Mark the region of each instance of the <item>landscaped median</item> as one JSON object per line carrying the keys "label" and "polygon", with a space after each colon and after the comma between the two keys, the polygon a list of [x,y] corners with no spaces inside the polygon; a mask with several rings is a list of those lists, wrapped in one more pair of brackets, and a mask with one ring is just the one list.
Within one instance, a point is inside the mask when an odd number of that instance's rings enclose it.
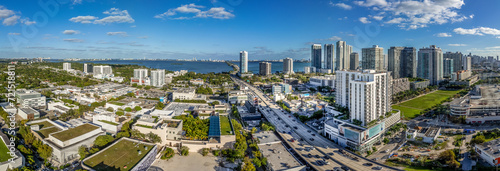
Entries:
{"label": "landscaped median", "polygon": [[449,91],[443,90],[439,90],[432,93],[427,94],[411,100],[395,105],[392,106],[393,109],[397,109],[401,111],[405,119],[412,119],[423,113],[422,112],[428,110],[426,109],[430,109],[435,106],[441,104],[447,100],[451,97],[460,92],[462,90]]}

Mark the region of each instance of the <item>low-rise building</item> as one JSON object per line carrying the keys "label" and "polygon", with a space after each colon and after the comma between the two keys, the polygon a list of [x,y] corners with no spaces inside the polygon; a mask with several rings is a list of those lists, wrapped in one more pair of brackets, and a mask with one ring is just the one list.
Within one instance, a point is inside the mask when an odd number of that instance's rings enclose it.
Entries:
{"label": "low-rise building", "polygon": [[194,92],[196,92],[196,90],[192,88],[180,88],[176,90],[172,93],[172,98],[173,100],[177,99],[182,100],[205,100],[206,98],[206,96],[202,95],[198,95]]}
{"label": "low-rise building", "polygon": [[367,127],[363,127],[352,124],[349,120],[343,120],[335,118],[327,118],[324,123],[324,130],[323,132],[324,136],[340,145],[344,147],[348,147],[357,151],[365,152],[371,150],[373,145],[374,144],[381,141],[382,134],[390,127],[400,121],[400,112],[396,110],[382,120],[372,123],[370,123]]}
{"label": "low-rise building", "polygon": [[[161,137],[162,141],[163,142],[159,144],[163,144],[167,142],[167,140],[181,140],[184,134],[184,131],[182,130],[183,124],[182,120],[174,119],[164,119],[166,120],[161,119],[155,123],[153,121],[154,118],[150,116],[142,116],[138,121],[135,125],[134,123],[133,129],[135,129],[144,134],[153,133]],[[148,123],[143,123],[146,122]]]}
{"label": "low-rise building", "polygon": [[315,76],[310,78],[309,83],[312,86],[316,86],[314,87],[321,86],[328,86],[332,88],[335,88],[335,75],[328,75],[324,76]]}
{"label": "low-rise building", "polygon": [[56,161],[61,164],[69,162],[75,159],[79,159],[80,157],[77,149],[81,146],[91,147],[97,137],[101,135],[105,135],[105,132],[99,126],[88,123],[85,123],[75,127],[69,127],[75,125],[71,123],[66,123],[59,121],[55,122],[47,119],[39,120],[26,123],[31,127],[33,132],[36,136],[39,139],[45,144],[49,145],[53,150],[52,155],[52,159]]}
{"label": "low-rise building", "polygon": [[466,123],[470,124],[474,124],[495,123],[500,122],[500,101],[498,100],[500,97],[500,86],[494,85],[480,85],[482,86],[477,86],[472,90],[466,96],[459,98],[454,99],[450,104],[450,115],[455,116],[466,116]]}
{"label": "low-rise building", "polygon": [[17,103],[24,107],[31,107],[35,109],[46,109],[46,97],[37,92],[30,90],[21,89],[16,91],[15,95],[17,99]]}
{"label": "low-rise building", "polygon": [[248,96],[246,92],[247,91],[241,90],[231,90],[233,91],[229,91],[228,96],[228,103],[231,104],[243,104],[248,100]]}
{"label": "low-rise building", "polygon": [[[0,140],[1,138],[0,146],[2,146],[2,149],[8,149],[8,151],[4,151],[4,153],[0,155],[2,157],[2,161],[0,163],[0,170],[3,171],[12,170],[16,168],[20,168],[24,166],[25,164],[25,159],[23,155],[15,148],[13,147],[16,145],[15,142],[11,142],[7,135],[3,134],[5,133],[0,132]],[[14,151],[9,151],[12,150]]]}
{"label": "low-rise building", "polygon": [[190,82],[190,84],[197,85],[203,85],[204,83],[203,79],[199,78],[197,79],[192,79],[188,82]]}
{"label": "low-rise building", "polygon": [[406,132],[406,139],[410,141],[422,141],[431,144],[435,141],[440,134],[441,128],[437,127],[430,127],[424,128],[420,127],[416,127],[412,129],[408,129]]}
{"label": "low-rise building", "polygon": [[412,90],[421,89],[428,87],[430,85],[430,81],[428,80],[425,80],[421,81],[416,81],[410,82],[410,87]]}
{"label": "low-rise building", "polygon": [[394,94],[405,91],[410,89],[410,83],[408,79],[409,78],[400,78],[396,79],[393,79],[392,82],[392,93]]}
{"label": "low-rise building", "polygon": [[18,109],[18,114],[21,118],[25,119],[32,120],[40,118],[40,113],[32,108],[30,107],[22,107]]}
{"label": "low-rise building", "polygon": [[120,131],[123,124],[119,122],[117,122],[118,120],[118,118],[116,114],[109,112],[101,112],[103,113],[95,114],[94,114],[92,118],[92,122],[97,125],[101,126],[102,129],[107,132],[112,134],[116,134]]}
{"label": "low-rise building", "polygon": [[58,113],[65,113],[67,112],[72,108],[65,106],[63,102],[50,102],[52,103],[48,103],[48,110],[50,111],[54,111]]}
{"label": "low-rise building", "polygon": [[268,131],[269,132],[261,132],[253,134],[253,139],[257,139],[259,143],[257,144],[263,156],[267,158],[268,165],[267,166],[268,170],[281,171],[292,170],[296,171],[305,170],[305,165],[302,165],[286,148],[282,143],[280,139],[272,132]]}
{"label": "low-rise building", "polygon": [[492,166],[499,166],[500,164],[500,138],[498,139],[493,140],[480,144],[476,144],[475,147],[476,152],[479,156],[482,159]]}

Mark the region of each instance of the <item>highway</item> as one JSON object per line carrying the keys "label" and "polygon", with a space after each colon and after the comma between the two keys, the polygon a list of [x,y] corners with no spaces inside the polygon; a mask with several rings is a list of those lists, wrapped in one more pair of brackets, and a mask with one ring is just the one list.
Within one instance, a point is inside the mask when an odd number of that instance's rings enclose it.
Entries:
{"label": "highway", "polygon": [[[363,158],[359,156],[357,161],[353,160],[350,156],[357,156],[353,153],[345,150],[348,154],[348,156],[343,155],[338,151],[343,148],[315,132],[311,129],[299,121],[291,114],[283,110],[274,102],[266,96],[258,89],[232,76],[233,81],[239,85],[242,86],[248,87],[249,93],[255,95],[255,97],[259,98],[259,110],[263,113],[264,117],[276,127],[276,129],[295,151],[316,170],[330,170],[336,167],[346,166],[353,170],[361,171],[368,170],[398,170],[398,169],[386,166]],[[316,165],[317,158],[313,157],[313,158],[306,157],[308,153],[312,153],[324,156],[332,152],[336,154],[329,157],[330,164],[322,166]],[[305,146],[311,146],[315,148],[309,152],[305,151],[301,151],[296,148],[305,148],[297,144],[299,142]],[[301,141],[289,142],[291,138]]]}

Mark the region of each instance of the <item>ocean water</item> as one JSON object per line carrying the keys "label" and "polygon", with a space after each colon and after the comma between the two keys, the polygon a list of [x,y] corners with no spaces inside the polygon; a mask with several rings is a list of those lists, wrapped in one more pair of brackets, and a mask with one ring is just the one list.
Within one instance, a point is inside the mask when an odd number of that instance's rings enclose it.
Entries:
{"label": "ocean water", "polygon": [[[233,68],[229,66],[224,62],[213,62],[191,61],[158,61],[136,60],[108,60],[106,61],[77,61],[80,63],[87,63],[110,64],[125,64],[145,66],[149,68],[159,69],[163,69],[173,71],[185,70],[192,71],[198,73],[208,73],[212,72],[216,73],[232,71]],[[294,62],[294,72],[300,72],[304,71],[304,66],[310,66],[310,63]],[[283,70],[283,62],[271,62],[271,67],[272,73]],[[259,62],[248,62],[248,70],[254,73],[259,73]],[[239,62],[233,62],[234,64],[239,65]],[[54,62],[62,62],[60,61],[51,61]]]}

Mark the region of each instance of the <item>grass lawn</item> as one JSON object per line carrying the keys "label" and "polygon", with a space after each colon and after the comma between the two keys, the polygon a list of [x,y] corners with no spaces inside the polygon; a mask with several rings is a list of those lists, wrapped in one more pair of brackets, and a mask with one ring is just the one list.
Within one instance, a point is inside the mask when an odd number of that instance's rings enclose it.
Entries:
{"label": "grass lawn", "polygon": [[66,141],[84,134],[100,128],[100,127],[90,124],[87,123],[64,131],[54,134],[52,136],[62,141]]}
{"label": "grass lawn", "polygon": [[5,142],[1,141],[3,142],[0,142],[0,162],[4,162],[11,158],[11,156],[7,153],[10,152],[6,145],[5,146]]}
{"label": "grass lawn", "polygon": [[39,129],[41,129],[45,127],[48,127],[55,126],[49,122],[45,121],[44,122],[34,123],[29,125],[39,125]]}
{"label": "grass lawn", "polygon": [[221,135],[232,135],[232,131],[228,117],[224,116],[220,116],[221,131]]}
{"label": "grass lawn", "polygon": [[[133,168],[153,147],[153,145],[140,144],[139,146],[134,145],[135,142],[123,139],[113,145],[100,153],[89,158],[84,161],[84,164],[90,167],[95,170],[99,171],[116,170],[121,170],[125,171]],[[141,152],[141,154],[138,154],[139,149]],[[145,148],[143,147],[147,147],[147,151]],[[125,165],[128,168],[124,168]]]}
{"label": "grass lawn", "polygon": [[124,103],[116,102],[110,102],[108,103],[116,105],[121,106],[126,105]]}
{"label": "grass lawn", "polygon": [[497,139],[498,138],[492,138],[494,137],[487,139],[485,139],[485,142],[489,142],[489,141]]}
{"label": "grass lawn", "polygon": [[442,90],[438,90],[438,91],[428,94],[396,105],[391,106],[395,109],[401,110],[406,119],[412,119],[416,117],[420,112],[425,110],[426,109],[433,107],[434,105],[443,103],[446,99],[456,94],[462,90],[448,91]]}
{"label": "grass lawn", "polygon": [[144,128],[148,128],[152,129],[154,127],[150,126],[138,124],[135,124],[135,126],[144,127]]}
{"label": "grass lawn", "polygon": [[45,129],[37,131],[42,138],[46,138],[48,137],[50,133],[52,133],[62,130],[57,127],[54,126],[46,129]]}
{"label": "grass lawn", "polygon": [[98,120],[98,121],[112,125],[116,126],[119,125],[119,124],[112,122],[104,120]]}

